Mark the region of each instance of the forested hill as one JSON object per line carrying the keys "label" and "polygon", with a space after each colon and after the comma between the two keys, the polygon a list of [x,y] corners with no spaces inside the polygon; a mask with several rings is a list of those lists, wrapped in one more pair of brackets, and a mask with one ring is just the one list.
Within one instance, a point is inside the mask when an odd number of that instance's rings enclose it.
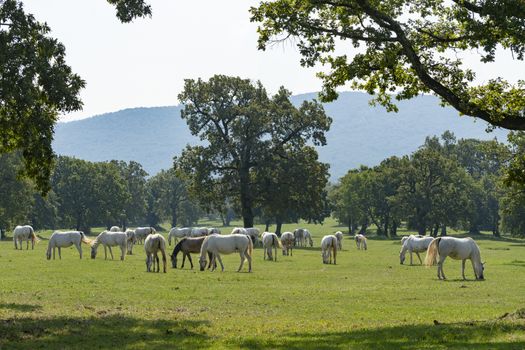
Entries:
{"label": "forested hill", "polygon": [[[319,148],[320,160],[331,164],[331,175],[334,180],[345,174],[348,169],[363,165],[375,165],[385,158],[394,155],[406,155],[417,149],[428,135],[439,135],[448,129],[455,133],[457,138],[471,138],[488,139],[496,137],[501,141],[506,140],[506,131],[500,130],[490,133],[485,133],[486,123],[467,117],[460,117],[454,109],[440,107],[435,97],[425,96],[399,103],[400,113],[387,113],[382,107],[371,107],[368,103],[370,96],[362,93],[347,92],[341,94],[338,100],[332,103],[325,104],[326,111],[334,119],[331,129],[327,136],[328,146]],[[181,106],[171,107],[135,108],[105,114],[78,121],[57,124],[54,147],[56,153],[93,161],[99,161],[115,159],[140,162],[150,175],[171,166],[173,156],[178,155],[186,144],[199,142],[198,138],[192,137],[184,121],[180,117]],[[317,95],[313,94],[295,95],[292,100],[297,103],[305,99],[312,99]]]}

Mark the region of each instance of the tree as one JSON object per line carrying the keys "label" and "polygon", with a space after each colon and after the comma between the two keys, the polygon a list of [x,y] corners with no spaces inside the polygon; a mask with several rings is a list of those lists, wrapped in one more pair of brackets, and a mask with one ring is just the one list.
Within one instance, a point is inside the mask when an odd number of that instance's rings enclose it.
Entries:
{"label": "tree", "polygon": [[117,166],[126,186],[126,190],[129,194],[126,199],[121,217],[120,225],[124,231],[130,223],[138,224],[143,220],[146,215],[146,180],[147,172],[142,167],[142,165],[134,161],[127,162],[114,160],[110,162]]}
{"label": "tree", "polygon": [[[54,131],[54,126],[60,114],[78,110],[83,107],[79,96],[80,90],[85,87],[85,81],[71,71],[65,60],[65,47],[55,39],[49,36],[51,30],[46,24],[36,21],[33,15],[25,13],[22,2],[17,0],[0,0],[0,131],[0,154],[20,150],[24,161],[24,166],[19,172],[35,180],[38,189],[44,194],[50,190],[49,180],[55,158],[51,145]],[[151,7],[142,0],[107,0],[116,7],[118,18],[123,22],[129,22],[138,17],[151,16]]]}
{"label": "tree", "polygon": [[271,166],[262,167],[256,172],[254,181],[259,185],[259,202],[265,217],[274,219],[276,223],[275,233],[280,236],[283,223],[302,219],[317,223],[322,222],[329,213],[326,209],[327,197],[326,188],[329,176],[328,170],[329,166],[318,161],[317,151],[312,147],[306,146],[296,151],[283,148],[283,153],[275,154],[270,162]]}
{"label": "tree", "polygon": [[33,187],[31,183],[26,179],[22,179],[18,178],[17,174],[23,166],[22,158],[20,154],[15,152],[15,153],[0,154],[0,230],[8,230],[19,224],[27,222],[29,214],[33,201],[32,193]]}
{"label": "tree", "polygon": [[[311,67],[319,63],[330,66],[330,72],[318,74],[323,81],[323,101],[331,101],[337,98],[336,88],[350,82],[352,87],[375,95],[374,101],[384,106],[390,111],[397,111],[390,94],[395,92],[397,100],[408,99],[423,93],[432,93],[438,96],[444,104],[452,106],[462,114],[482,119],[493,125],[514,130],[525,130],[525,80],[514,85],[497,76],[482,85],[474,86],[475,71],[464,66],[460,52],[477,52],[484,63],[495,61],[497,47],[511,51],[516,59],[523,60],[525,51],[525,2],[516,0],[456,0],[448,1],[388,0],[384,1],[364,0],[278,0],[262,2],[259,7],[251,9],[252,21],[259,22],[259,48],[264,50],[270,44],[293,37],[302,56],[301,65]],[[339,53],[347,42],[357,51],[351,56]]]}
{"label": "tree", "polygon": [[150,194],[152,198],[150,210],[156,214],[151,217],[156,217],[160,219],[169,219],[172,227],[176,227],[181,220],[185,226],[190,226],[198,220],[199,212],[195,205],[191,202],[188,196],[187,187],[186,183],[181,179],[177,177],[174,168],[167,170],[163,170],[148,180],[148,186]]}
{"label": "tree", "polygon": [[185,106],[180,116],[186,120],[191,132],[207,142],[207,146],[187,146],[180,157],[175,162],[179,172],[190,180],[190,189],[195,196],[206,196],[210,189],[219,184],[226,187],[231,196],[237,198],[245,227],[252,227],[254,222],[253,210],[256,205],[258,190],[258,184],[254,182],[255,175],[260,167],[270,166],[274,155],[282,153],[284,148],[298,149],[311,142],[315,145],[324,145],[326,142],[324,134],[329,128],[331,120],[324,112],[322,105],[315,101],[306,101],[298,108],[294,107],[289,99],[291,93],[282,87],[271,99],[260,82],[255,83],[236,77],[217,75],[206,82],[201,80],[185,80],[184,91],[179,95],[179,99]]}
{"label": "tree", "polygon": [[74,74],[65,62],[65,47],[55,39],[48,36],[50,29],[47,25],[37,22],[32,15],[26,14],[21,3],[15,0],[1,0],[0,6],[0,87],[0,153],[10,152],[14,150],[21,150],[25,166],[25,173],[36,180],[37,187],[44,193],[49,190],[49,179],[53,163],[54,156],[51,145],[54,127],[59,114],[81,109],[82,104],[78,95],[85,83],[78,75]]}

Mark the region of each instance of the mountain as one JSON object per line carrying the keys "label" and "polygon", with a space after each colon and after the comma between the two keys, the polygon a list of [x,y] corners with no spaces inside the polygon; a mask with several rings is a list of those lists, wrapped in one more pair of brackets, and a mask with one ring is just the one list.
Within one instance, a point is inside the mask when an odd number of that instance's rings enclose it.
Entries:
{"label": "mountain", "polygon": [[[329,163],[331,175],[334,180],[345,174],[349,169],[357,167],[362,164],[372,166],[393,155],[408,155],[422,145],[427,136],[440,135],[446,130],[450,130],[459,138],[497,139],[501,141],[506,141],[507,130],[497,130],[491,133],[485,133],[486,123],[469,117],[460,117],[454,109],[440,107],[438,99],[432,96],[422,96],[406,101],[398,102],[399,113],[388,113],[381,107],[373,107],[368,104],[370,96],[360,92],[343,92],[336,101],[324,104],[327,114],[333,118],[331,129],[327,134],[327,146],[318,148],[321,161]],[[114,159],[139,161],[150,175],[172,166],[172,157],[179,154],[185,145],[200,143],[199,139],[191,135],[184,120],[180,118],[181,105],[169,107],[135,108],[104,114],[73,122],[60,123],[56,126],[53,147],[57,154],[73,156],[90,161],[101,161]],[[292,101],[296,104],[316,97],[315,93],[292,96]]]}

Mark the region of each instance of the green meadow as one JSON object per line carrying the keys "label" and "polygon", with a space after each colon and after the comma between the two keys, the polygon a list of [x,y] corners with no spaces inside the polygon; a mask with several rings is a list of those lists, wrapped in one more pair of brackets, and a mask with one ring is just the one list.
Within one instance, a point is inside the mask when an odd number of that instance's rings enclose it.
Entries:
{"label": "green meadow", "polygon": [[[0,241],[0,349],[170,349],[174,348],[295,349],[525,349],[525,281],[525,241],[510,239],[493,240],[488,234],[475,237],[486,265],[484,281],[475,281],[471,265],[467,263],[467,281],[461,280],[460,261],[447,259],[444,266],[448,281],[438,281],[435,267],[399,265],[400,241],[369,238],[368,251],[358,251],[353,241],[345,236],[343,251],[338,252],[337,265],[322,265],[319,244],[322,236],[340,229],[331,220],[323,225],[306,225],[314,235],[314,248],[296,248],[290,257],[279,253],[277,262],[263,261],[262,248],[254,249],[253,273],[235,272],[239,264],[239,254],[224,256],[225,271],[198,271],[198,256],[193,256],[195,269],[172,269],[168,260],[168,273],[147,273],[142,246],[135,246],[133,254],[124,260],[104,260],[100,250],[96,260],[89,259],[89,247],[83,244],[84,257],[81,261],[75,248],[62,249],[62,260],[45,260],[48,232],[36,232],[42,239],[33,250],[14,251],[13,241]],[[285,225],[285,230],[292,230],[299,225]],[[214,225],[204,221],[203,226]],[[224,228],[224,234],[232,228]]]}

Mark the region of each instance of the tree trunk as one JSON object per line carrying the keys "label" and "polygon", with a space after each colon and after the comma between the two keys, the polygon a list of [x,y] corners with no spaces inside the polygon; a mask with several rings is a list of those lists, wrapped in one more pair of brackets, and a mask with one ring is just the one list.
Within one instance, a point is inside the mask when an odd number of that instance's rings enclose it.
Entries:
{"label": "tree trunk", "polygon": [[173,211],[172,214],[171,221],[172,227],[177,227],[178,219],[178,217],[176,211]]}
{"label": "tree trunk", "polygon": [[389,224],[389,220],[390,218],[388,214],[386,216],[385,214],[384,221],[384,232],[385,236],[389,236],[388,232]]}
{"label": "tree trunk", "polygon": [[398,224],[397,220],[394,219],[392,222],[391,235],[392,237],[396,237],[397,236],[397,232]]}
{"label": "tree trunk", "polygon": [[268,232],[269,232],[269,228],[271,224],[269,220],[266,220],[265,225],[265,231]]}
{"label": "tree trunk", "polygon": [[418,224],[418,234],[423,236],[426,235],[426,227],[424,225]]}
{"label": "tree trunk", "polygon": [[360,234],[366,235],[366,231],[368,226],[368,223],[363,223],[359,231],[359,235]]}
{"label": "tree trunk", "polygon": [[283,224],[281,220],[276,220],[276,230],[275,232],[278,237],[281,237],[281,233],[282,225]]}
{"label": "tree trunk", "polygon": [[249,180],[250,182],[249,172],[249,168],[241,168],[239,172],[240,180],[240,192],[241,208],[241,212],[243,219],[243,223],[245,228],[253,227],[254,220],[254,216],[252,208],[252,195],[250,192]]}
{"label": "tree trunk", "polygon": [[447,236],[447,230],[446,225],[442,225],[441,230],[440,236]]}
{"label": "tree trunk", "polygon": [[478,226],[476,225],[471,225],[469,229],[469,234],[477,235],[480,234],[480,231]]}
{"label": "tree trunk", "polygon": [[492,231],[494,236],[496,237],[500,237],[499,225],[499,221],[500,217],[497,213],[493,221],[493,226]]}
{"label": "tree trunk", "polygon": [[433,229],[432,231],[432,235],[433,237],[437,237],[437,236],[439,229],[439,224],[435,224]]}

